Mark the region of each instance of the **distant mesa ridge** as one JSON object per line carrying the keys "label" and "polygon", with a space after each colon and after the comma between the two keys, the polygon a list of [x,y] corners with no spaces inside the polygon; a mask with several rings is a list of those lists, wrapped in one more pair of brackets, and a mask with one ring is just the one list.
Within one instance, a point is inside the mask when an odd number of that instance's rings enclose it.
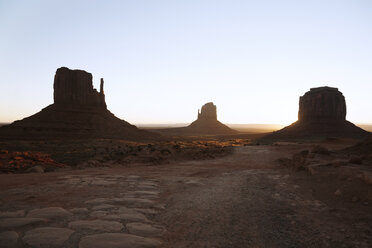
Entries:
{"label": "distant mesa ridge", "polygon": [[336,88],[329,87],[325,86],[325,87],[312,88],[302,96],[299,99],[299,104],[298,121],[297,121],[291,125],[264,137],[263,140],[277,140],[300,139],[311,139],[335,137],[354,138],[361,138],[366,137],[369,133],[346,120],[346,103],[345,98],[341,92]]}
{"label": "distant mesa ridge", "polygon": [[104,82],[101,78],[100,88],[99,92],[93,88],[92,78],[92,74],[82,70],[71,70],[65,67],[60,67],[56,72],[54,79],[54,104],[49,105],[41,111],[31,116],[15,122],[9,125],[0,128],[0,138],[81,138],[112,138],[136,140],[143,139],[151,139],[159,137],[159,135],[139,129],[125,121],[118,118],[109,111],[106,106],[104,90]]}

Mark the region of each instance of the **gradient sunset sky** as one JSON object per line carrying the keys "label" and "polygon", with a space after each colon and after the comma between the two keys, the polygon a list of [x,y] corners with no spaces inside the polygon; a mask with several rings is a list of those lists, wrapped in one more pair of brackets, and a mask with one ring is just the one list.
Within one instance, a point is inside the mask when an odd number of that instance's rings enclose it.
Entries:
{"label": "gradient sunset sky", "polygon": [[162,1],[158,0],[102,1],[0,0],[0,122],[10,122],[34,114],[53,102],[53,80],[56,69],[63,66],[73,69],[82,69],[92,73],[95,87],[99,89],[99,78],[104,77],[106,100],[109,110],[119,117],[133,123],[187,123],[196,119],[198,109],[206,102],[213,101],[217,106],[219,120],[225,123],[268,123],[289,124],[297,120],[298,98],[312,87],[326,86],[337,87],[346,96],[347,108],[347,119],[356,123],[372,123],[372,0],[334,0],[284,1],[272,0],[252,1],[184,0]]}

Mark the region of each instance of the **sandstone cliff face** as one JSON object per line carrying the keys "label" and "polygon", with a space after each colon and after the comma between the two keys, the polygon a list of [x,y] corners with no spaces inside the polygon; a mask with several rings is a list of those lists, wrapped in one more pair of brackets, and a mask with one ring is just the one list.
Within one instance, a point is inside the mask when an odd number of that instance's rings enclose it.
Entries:
{"label": "sandstone cliff face", "polygon": [[92,74],[82,70],[71,70],[65,67],[60,67],[62,68],[57,69],[54,80],[54,103],[61,105],[72,105],[98,107],[102,108],[106,108],[105,98],[103,90],[103,79],[101,79],[101,91],[99,92],[93,88],[92,79]]}
{"label": "sandstone cliff face", "polygon": [[198,119],[204,119],[213,120],[217,120],[217,114],[216,105],[213,104],[213,102],[210,102],[203,105],[200,112],[198,110]]}
{"label": "sandstone cliff face", "polygon": [[339,92],[337,88],[325,87],[321,87],[317,88],[313,88],[300,97],[299,103],[299,107],[298,120],[301,122],[322,122],[341,121],[345,121],[346,117],[346,103],[343,94]]}

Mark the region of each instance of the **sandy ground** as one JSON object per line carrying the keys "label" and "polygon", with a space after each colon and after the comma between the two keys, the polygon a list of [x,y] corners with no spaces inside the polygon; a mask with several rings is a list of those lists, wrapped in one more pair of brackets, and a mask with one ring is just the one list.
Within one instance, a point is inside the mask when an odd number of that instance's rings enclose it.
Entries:
{"label": "sandy ground", "polygon": [[[112,209],[103,214],[113,214],[122,205],[143,212],[151,225],[161,228],[161,234],[155,234],[151,237],[161,242],[160,247],[325,247],[372,247],[372,187],[354,177],[339,177],[327,171],[312,175],[305,171],[295,171],[282,167],[276,160],[309,148],[309,145],[280,145],[276,146],[248,146],[236,147],[233,155],[210,160],[182,162],[153,166],[133,165],[129,167],[101,168],[37,174],[0,174],[0,232],[15,231],[18,235],[15,247],[28,247],[26,235],[29,231],[39,227],[49,226],[65,228],[74,220],[94,220],[99,217],[93,214],[95,204],[112,203]],[[88,212],[71,215],[65,218],[55,218],[44,223],[38,223],[17,227],[1,226],[1,213],[24,210],[26,217],[32,210],[46,207],[59,207],[72,212],[77,208],[85,208]],[[66,247],[83,247],[81,241],[84,237],[95,234],[100,231],[83,231],[75,229],[75,233],[62,245]],[[125,197],[140,199],[150,199],[146,206],[130,205]],[[119,220],[125,227],[120,232],[130,233],[127,220]],[[132,247],[158,247],[158,242],[146,246],[132,245]],[[341,188],[344,194],[334,192]]]}

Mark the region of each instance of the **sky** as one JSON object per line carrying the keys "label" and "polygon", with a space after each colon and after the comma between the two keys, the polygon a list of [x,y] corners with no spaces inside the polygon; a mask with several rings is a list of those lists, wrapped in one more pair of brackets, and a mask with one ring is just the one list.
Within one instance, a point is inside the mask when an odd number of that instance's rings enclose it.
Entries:
{"label": "sky", "polygon": [[85,0],[64,1],[43,0],[0,0],[0,122],[10,122],[32,115],[53,102],[53,80],[56,69],[63,66],[87,71],[93,74],[94,87],[99,89],[99,79],[104,77],[106,101],[109,110],[118,117],[135,124],[158,123],[189,123],[196,119],[198,110],[205,103],[212,101],[217,105],[218,119],[225,123],[262,123],[289,124],[297,120],[299,97],[313,87],[326,86],[337,87],[345,95],[347,106],[347,119],[356,123],[372,123],[372,0],[292,0],[235,1],[203,0],[166,1],[158,0],[107,1]]}

